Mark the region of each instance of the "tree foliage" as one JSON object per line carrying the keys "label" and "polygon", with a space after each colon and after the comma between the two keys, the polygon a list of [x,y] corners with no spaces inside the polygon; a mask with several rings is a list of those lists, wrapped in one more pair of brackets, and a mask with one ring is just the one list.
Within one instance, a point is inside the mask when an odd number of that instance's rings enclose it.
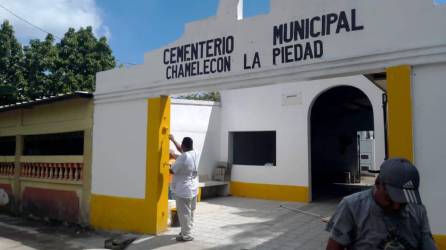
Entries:
{"label": "tree foliage", "polygon": [[55,43],[54,37],[50,34],[43,40],[33,39],[24,47],[15,39],[13,28],[8,21],[4,21],[0,30],[0,105],[24,101],[41,97],[77,91],[95,91],[95,77],[97,72],[107,70],[115,67],[115,59],[105,37],[97,39],[94,35],[91,27],[77,29],[70,28],[59,42]]}
{"label": "tree foliage", "polygon": [[56,81],[53,74],[56,70],[56,64],[58,57],[58,52],[55,46],[53,45],[54,39],[52,35],[48,35],[43,42],[37,39],[30,41],[29,46],[24,47],[25,60],[24,60],[27,83],[25,87],[24,94],[28,99],[34,99],[43,96],[50,96],[61,92],[54,86]]}
{"label": "tree foliage", "polygon": [[13,28],[8,21],[4,21],[0,28],[0,88],[5,94],[0,94],[0,103],[9,103],[19,101],[22,99],[23,89],[26,82],[24,75],[23,60],[23,51],[22,47],[15,37]]}
{"label": "tree foliage", "polygon": [[198,100],[212,101],[216,102],[220,102],[221,99],[220,94],[217,90],[216,92],[200,92],[183,95],[178,96],[179,99]]}

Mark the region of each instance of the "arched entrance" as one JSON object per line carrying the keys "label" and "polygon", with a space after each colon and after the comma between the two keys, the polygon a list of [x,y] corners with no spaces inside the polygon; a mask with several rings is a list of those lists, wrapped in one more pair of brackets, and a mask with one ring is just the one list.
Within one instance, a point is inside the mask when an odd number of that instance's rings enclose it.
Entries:
{"label": "arched entrance", "polygon": [[338,196],[345,194],[345,187],[333,185],[333,183],[342,183],[346,181],[346,172],[349,172],[352,178],[359,175],[358,164],[357,131],[369,131],[374,130],[373,108],[369,99],[362,91],[357,88],[349,86],[338,86],[330,89],[321,94],[314,102],[311,109],[310,120],[311,173],[312,199],[316,200],[330,197],[334,194]]}

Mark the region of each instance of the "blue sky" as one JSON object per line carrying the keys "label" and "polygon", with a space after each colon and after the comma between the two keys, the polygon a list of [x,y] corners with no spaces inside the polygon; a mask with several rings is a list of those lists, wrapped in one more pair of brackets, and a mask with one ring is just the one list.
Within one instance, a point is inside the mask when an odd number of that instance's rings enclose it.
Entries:
{"label": "blue sky", "polygon": [[144,51],[145,52],[158,48],[167,43],[176,40],[182,33],[184,24],[189,21],[201,19],[214,15],[217,7],[217,0],[156,0],[146,1],[142,0],[134,1],[119,1],[97,0],[98,5],[102,11],[103,20],[110,29],[111,35],[109,42],[113,50],[116,57],[123,62],[136,63],[142,63]]}
{"label": "blue sky", "polygon": [[[183,32],[184,24],[191,21],[203,19],[216,14],[219,0],[145,0],[119,1],[97,0],[96,2],[102,12],[103,22],[109,27],[111,35],[109,42],[114,52],[115,56],[119,59],[119,63],[142,63],[144,53],[160,47],[179,38]],[[269,8],[269,0],[245,0],[245,15],[248,16],[267,12]]]}

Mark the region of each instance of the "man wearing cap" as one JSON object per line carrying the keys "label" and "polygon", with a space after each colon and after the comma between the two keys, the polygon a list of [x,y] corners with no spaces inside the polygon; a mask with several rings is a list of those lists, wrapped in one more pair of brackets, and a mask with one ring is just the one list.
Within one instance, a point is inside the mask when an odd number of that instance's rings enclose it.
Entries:
{"label": "man wearing cap", "polygon": [[432,238],[425,208],[422,204],[418,190],[420,177],[416,168],[410,161],[400,158],[393,158],[385,161],[381,166],[380,173],[375,182],[374,188],[347,196],[341,201],[327,225],[326,229],[330,234],[326,250],[348,249],[359,250],[373,249],[400,250],[418,249],[425,250],[437,249]]}

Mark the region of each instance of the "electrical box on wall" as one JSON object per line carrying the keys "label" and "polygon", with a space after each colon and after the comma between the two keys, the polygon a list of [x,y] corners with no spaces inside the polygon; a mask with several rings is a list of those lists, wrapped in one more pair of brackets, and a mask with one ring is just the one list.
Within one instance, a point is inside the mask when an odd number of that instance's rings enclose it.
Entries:
{"label": "electrical box on wall", "polygon": [[361,174],[369,174],[369,171],[378,171],[377,167],[375,163],[375,140],[374,131],[357,131],[357,141],[358,159],[359,167]]}

